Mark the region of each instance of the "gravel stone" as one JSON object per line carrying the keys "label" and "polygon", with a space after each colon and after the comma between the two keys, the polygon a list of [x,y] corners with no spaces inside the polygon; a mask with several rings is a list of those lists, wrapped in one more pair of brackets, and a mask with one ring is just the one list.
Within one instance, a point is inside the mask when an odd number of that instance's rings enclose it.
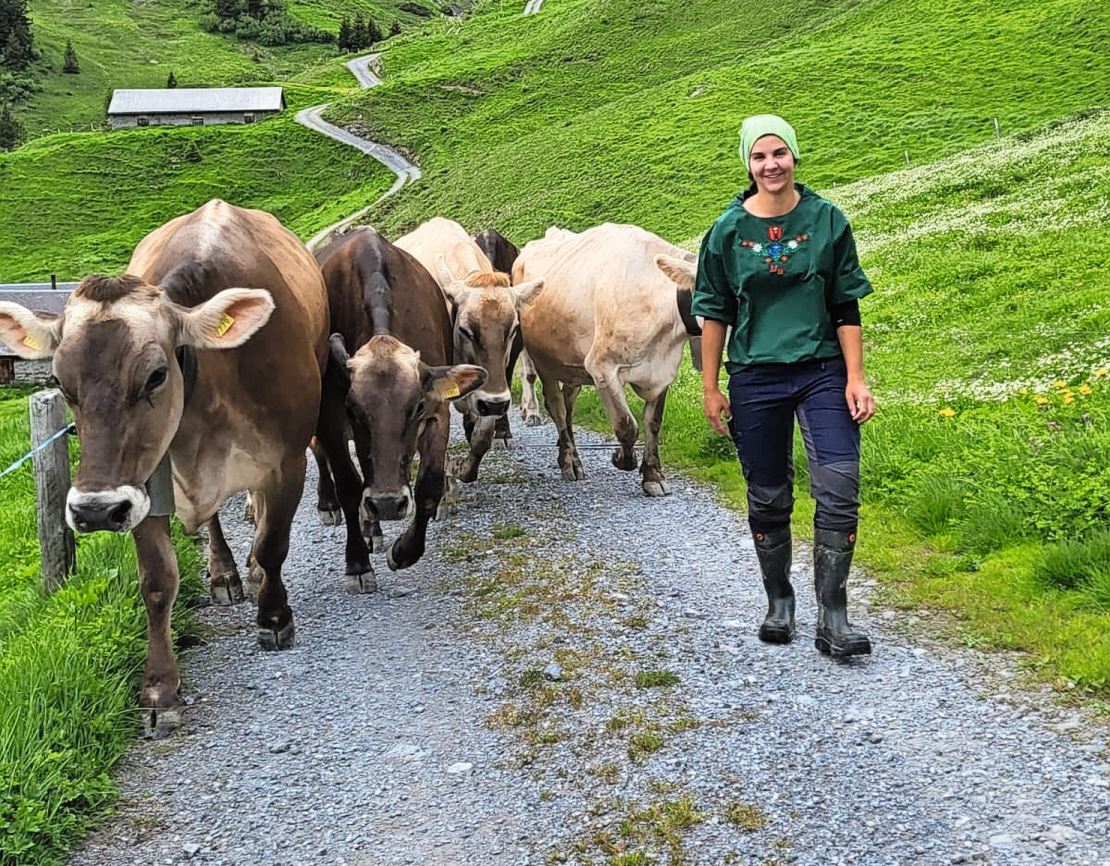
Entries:
{"label": "gravel stone", "polygon": [[[257,648],[251,604],[200,609],[207,642],[181,654],[184,689],[194,700],[177,735],[161,743],[137,742],[115,774],[123,794],[116,814],[71,857],[72,866],[145,866],[193,860],[223,866],[294,864],[504,866],[587,862],[576,846],[621,827],[631,809],[688,796],[706,819],[682,834],[689,866],[775,862],[809,866],[911,866],[983,862],[997,866],[1107,866],[1110,798],[1105,725],[1054,705],[1048,694],[1021,692],[1008,659],[929,642],[928,615],[862,609],[869,589],[854,577],[849,584],[853,621],[873,638],[874,655],[839,664],[813,649],[815,612],[808,549],[795,550],[798,636],[791,646],[766,645],[754,638],[766,605],[745,517],[724,509],[706,487],[671,473],[667,498],[644,497],[637,474],[615,470],[608,449],[583,449],[584,481],[563,482],[555,465],[553,426],[526,428],[513,417],[514,448],[489,452],[477,484],[461,486],[457,507],[430,525],[427,555],[402,576],[375,555],[380,592],[353,596],[344,591],[343,529],[318,524],[312,460],[284,571],[297,626],[296,649],[272,654]],[[533,615],[488,607],[487,588],[503,586],[506,550],[524,567],[512,579],[571,580],[593,594],[580,605],[569,595],[536,601]],[[222,511],[225,533],[243,571],[252,535],[237,497]],[[663,744],[633,759],[628,752],[635,725],[620,720],[647,719]],[[559,702],[530,728],[497,721],[541,698]],[[522,673],[544,669],[555,657],[562,676],[559,686],[522,686]],[[751,804],[764,826],[743,831],[725,816],[731,804]],[[634,674],[668,670],[678,682],[662,688],[635,688]],[[494,542],[492,531],[513,522],[525,536]],[[518,605],[532,587],[522,584],[501,597]],[[464,784],[446,777],[463,765],[471,775]],[[600,445],[602,438],[579,432],[578,443]]]}

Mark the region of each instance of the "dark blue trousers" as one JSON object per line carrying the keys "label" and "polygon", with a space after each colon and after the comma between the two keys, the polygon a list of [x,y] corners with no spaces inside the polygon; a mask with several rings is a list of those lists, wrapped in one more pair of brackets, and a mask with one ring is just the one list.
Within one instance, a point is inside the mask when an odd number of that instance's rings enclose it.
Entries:
{"label": "dark blue trousers", "polygon": [[858,424],[852,419],[845,400],[846,367],[842,358],[798,363],[755,365],[732,374],[728,383],[732,415],[730,427],[748,488],[749,522],[753,532],[767,532],[788,527],[794,502],[793,487],[793,420],[797,416],[807,451],[811,492],[816,502],[815,527],[854,534],[858,525],[860,432]]}

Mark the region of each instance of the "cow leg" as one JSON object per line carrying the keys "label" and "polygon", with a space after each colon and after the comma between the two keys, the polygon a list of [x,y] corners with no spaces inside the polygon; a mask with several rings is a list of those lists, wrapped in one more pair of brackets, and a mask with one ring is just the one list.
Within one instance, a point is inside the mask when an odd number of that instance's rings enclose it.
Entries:
{"label": "cow leg", "polygon": [[[523,339],[518,328],[511,344],[506,369],[506,383],[512,382],[518,357],[523,353]],[[507,448],[511,446],[512,434],[508,413],[497,417],[495,428],[495,443],[500,442]]]}
{"label": "cow leg", "polygon": [[234,558],[225,538],[218,515],[208,520],[207,527],[209,545],[207,569],[210,595],[214,604],[223,606],[237,604],[244,600],[244,590]]}
{"label": "cow leg", "polygon": [[648,399],[645,403],[644,417],[645,445],[643,460],[640,467],[643,491],[649,496],[663,496],[669,492],[662,470],[659,454],[659,435],[664,412],[668,389],[664,388],[655,399]]}
{"label": "cow leg", "polygon": [[610,364],[601,364],[588,355],[585,364],[587,370],[594,380],[601,401],[609,418],[613,430],[620,444],[612,455],[612,462],[619,470],[630,471],[636,469],[637,463],[634,450],[638,434],[636,421],[628,406],[623,384],[617,367]]}
{"label": "cow leg", "polygon": [[329,466],[329,461],[317,439],[310,447],[318,468],[317,493],[317,513],[322,524],[330,526],[338,525],[343,519],[343,514],[338,500],[334,482]]}
{"label": "cow leg", "polygon": [[257,620],[259,645],[266,651],[293,648],[295,637],[293,614],[288,604],[287,593],[281,578],[281,569],[288,553],[291,528],[303,488],[307,457],[301,452],[287,458],[279,469],[268,477],[256,492],[256,506],[258,521],[253,548],[254,562],[250,579],[258,588],[257,599],[258,603]]}
{"label": "cow leg", "polygon": [[344,518],[346,533],[345,559],[346,565],[344,584],[347,588],[359,592],[368,592],[376,590],[376,582],[369,558],[369,550],[362,530],[361,509],[362,484],[351,460],[344,425],[335,423],[338,412],[335,408],[329,410],[329,417],[322,420],[318,437],[323,454],[333,470],[339,505]]}
{"label": "cow leg", "polygon": [[573,431],[568,419],[566,395],[556,379],[541,375],[545,405],[558,433],[558,462],[563,480],[580,480],[586,476],[574,442]]}
{"label": "cow leg", "polygon": [[463,416],[463,425],[464,435],[468,444],[472,443],[473,434],[475,426],[476,416],[472,413],[468,411],[464,411]]}
{"label": "cow leg", "polygon": [[526,426],[530,427],[541,426],[543,422],[535,388],[537,377],[536,369],[528,354],[525,350],[521,355],[522,377],[522,387],[521,412]]}
{"label": "cow leg", "polygon": [[416,511],[413,521],[391,546],[387,556],[387,564],[391,570],[404,569],[416,563],[425,553],[427,524],[436,514],[445,489],[446,474],[445,470],[449,428],[449,415],[445,406],[434,419],[430,419],[421,433],[417,443],[420,460],[414,493]]}
{"label": "cow leg", "polygon": [[172,610],[179,586],[179,571],[171,540],[169,516],[152,516],[143,520],[132,532],[137,555],[141,593],[147,614],[148,644],[140,704],[144,711],[144,735],[151,738],[162,738],[180,725],[179,677],[172,647],[170,623]]}
{"label": "cow leg", "polygon": [[492,445],[495,425],[495,419],[490,416],[479,416],[474,417],[473,424],[473,431],[470,441],[470,450],[466,457],[461,461],[455,474],[462,482],[471,483],[477,480],[481,461]]}

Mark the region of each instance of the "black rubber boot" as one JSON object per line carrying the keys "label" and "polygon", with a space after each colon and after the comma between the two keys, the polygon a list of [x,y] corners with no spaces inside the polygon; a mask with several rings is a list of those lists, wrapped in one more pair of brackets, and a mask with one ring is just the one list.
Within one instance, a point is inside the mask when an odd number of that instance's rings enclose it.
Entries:
{"label": "black rubber boot", "polygon": [[768,598],[768,611],[764,622],[760,627],[758,636],[763,642],[779,644],[789,643],[794,638],[795,624],[794,618],[795,604],[794,593],[789,579],[792,557],[791,533],[788,527],[780,530],[754,533],[755,546],[761,569],[764,587]]}
{"label": "black rubber boot", "polygon": [[815,528],[814,541],[814,573],[817,608],[816,648],[823,653],[838,658],[871,653],[871,645],[867,636],[853,629],[847,618],[847,599],[846,586],[855,544],[855,534]]}

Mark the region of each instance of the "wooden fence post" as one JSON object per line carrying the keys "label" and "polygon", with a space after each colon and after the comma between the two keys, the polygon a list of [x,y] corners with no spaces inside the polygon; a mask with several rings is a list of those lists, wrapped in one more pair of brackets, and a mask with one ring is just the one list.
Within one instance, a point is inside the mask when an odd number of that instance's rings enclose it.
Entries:
{"label": "wooden fence post", "polygon": [[[37,511],[37,519],[41,556],[41,570],[45,591],[51,593],[63,585],[75,565],[75,538],[65,520],[66,499],[70,486],[69,455],[67,437],[63,436],[33,456]],[[31,444],[34,448],[46,440],[66,424],[65,402],[58,388],[34,393],[30,399]]]}

